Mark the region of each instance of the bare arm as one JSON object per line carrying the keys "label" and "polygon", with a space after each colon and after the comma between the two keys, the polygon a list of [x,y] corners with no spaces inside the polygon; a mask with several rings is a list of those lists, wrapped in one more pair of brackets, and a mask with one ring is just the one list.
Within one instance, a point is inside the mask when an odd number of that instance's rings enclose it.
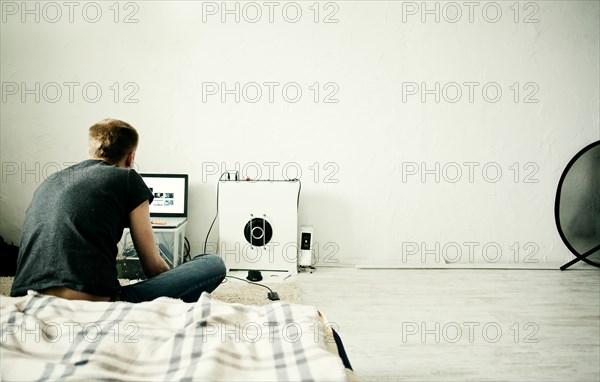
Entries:
{"label": "bare arm", "polygon": [[150,278],[155,276],[169,269],[169,267],[166,263],[160,256],[156,246],[153,232],[149,217],[149,202],[146,200],[132,211],[129,213],[130,223],[130,229],[133,242],[145,275]]}

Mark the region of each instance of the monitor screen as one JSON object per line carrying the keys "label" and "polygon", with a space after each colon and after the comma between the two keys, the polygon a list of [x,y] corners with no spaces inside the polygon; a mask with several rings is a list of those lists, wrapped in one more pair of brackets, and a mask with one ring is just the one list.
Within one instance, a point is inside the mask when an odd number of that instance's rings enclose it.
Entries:
{"label": "monitor screen", "polygon": [[150,205],[150,212],[151,216],[156,216],[187,217],[187,201],[188,175],[184,174],[140,174],[148,187],[154,196],[154,200]]}

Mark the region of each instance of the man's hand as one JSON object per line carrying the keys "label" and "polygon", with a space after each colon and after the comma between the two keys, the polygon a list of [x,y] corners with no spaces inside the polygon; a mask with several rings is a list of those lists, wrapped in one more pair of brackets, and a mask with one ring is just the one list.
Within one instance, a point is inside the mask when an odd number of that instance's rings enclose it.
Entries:
{"label": "man's hand", "polygon": [[154,235],[151,224],[149,214],[149,202],[146,200],[132,211],[129,213],[131,236],[145,275],[150,278],[170,269],[168,265],[160,256],[155,243]]}

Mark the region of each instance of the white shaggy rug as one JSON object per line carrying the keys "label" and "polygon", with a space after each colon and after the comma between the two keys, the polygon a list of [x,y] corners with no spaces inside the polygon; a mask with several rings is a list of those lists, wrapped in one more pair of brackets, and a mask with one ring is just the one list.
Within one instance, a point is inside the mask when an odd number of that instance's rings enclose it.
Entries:
{"label": "white shaggy rug", "polygon": [[[269,292],[266,288],[244,282],[228,281],[227,280],[210,294],[215,298],[222,301],[230,303],[239,303],[249,305],[264,305],[274,302],[268,299],[267,294]],[[263,283],[274,291],[278,293],[280,300],[298,304],[302,303],[300,287],[294,282],[285,282],[281,283]],[[0,295],[9,295],[13,277],[0,277]],[[127,284],[129,280],[120,280],[121,284]]]}
{"label": "white shaggy rug", "polygon": [[[269,291],[263,287],[244,282],[227,281],[227,280],[211,293],[213,297],[222,301],[232,303],[239,303],[253,305],[265,305],[274,302],[268,299],[267,295]],[[278,283],[260,283],[269,287],[278,294],[280,300],[292,303],[301,304],[302,302],[300,286],[295,282],[282,282]]]}

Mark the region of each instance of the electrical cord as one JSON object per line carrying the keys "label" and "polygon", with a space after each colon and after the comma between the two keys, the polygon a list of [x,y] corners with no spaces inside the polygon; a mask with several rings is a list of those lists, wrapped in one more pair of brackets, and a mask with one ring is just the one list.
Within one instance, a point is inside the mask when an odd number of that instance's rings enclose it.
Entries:
{"label": "electrical cord", "polygon": [[187,262],[187,261],[191,260],[191,246],[189,241],[186,236],[185,238],[184,236],[185,243],[184,244],[184,248],[185,254],[183,260],[183,262]]}
{"label": "electrical cord", "polygon": [[295,179],[291,179],[293,182],[293,180],[297,180],[299,182],[299,186],[297,200],[297,211],[299,208],[299,201],[301,189],[301,183],[300,179],[296,178]]}
{"label": "electrical cord", "polygon": [[239,280],[244,281],[250,284],[257,285],[263,287],[267,289],[272,293],[273,293],[273,290],[267,286],[259,283],[253,282],[250,281],[245,279],[233,276],[227,276],[224,278],[233,278]]}
{"label": "electrical cord", "polygon": [[[216,197],[217,201],[216,208],[216,213],[207,233],[206,238],[204,244],[203,253],[205,254],[206,252],[207,242],[211,231],[216,220],[218,216],[218,212],[219,202],[218,204],[219,198],[219,185],[221,180],[226,173],[225,172],[221,174],[221,175],[217,182],[217,186]],[[236,176],[237,178],[237,173]]]}

